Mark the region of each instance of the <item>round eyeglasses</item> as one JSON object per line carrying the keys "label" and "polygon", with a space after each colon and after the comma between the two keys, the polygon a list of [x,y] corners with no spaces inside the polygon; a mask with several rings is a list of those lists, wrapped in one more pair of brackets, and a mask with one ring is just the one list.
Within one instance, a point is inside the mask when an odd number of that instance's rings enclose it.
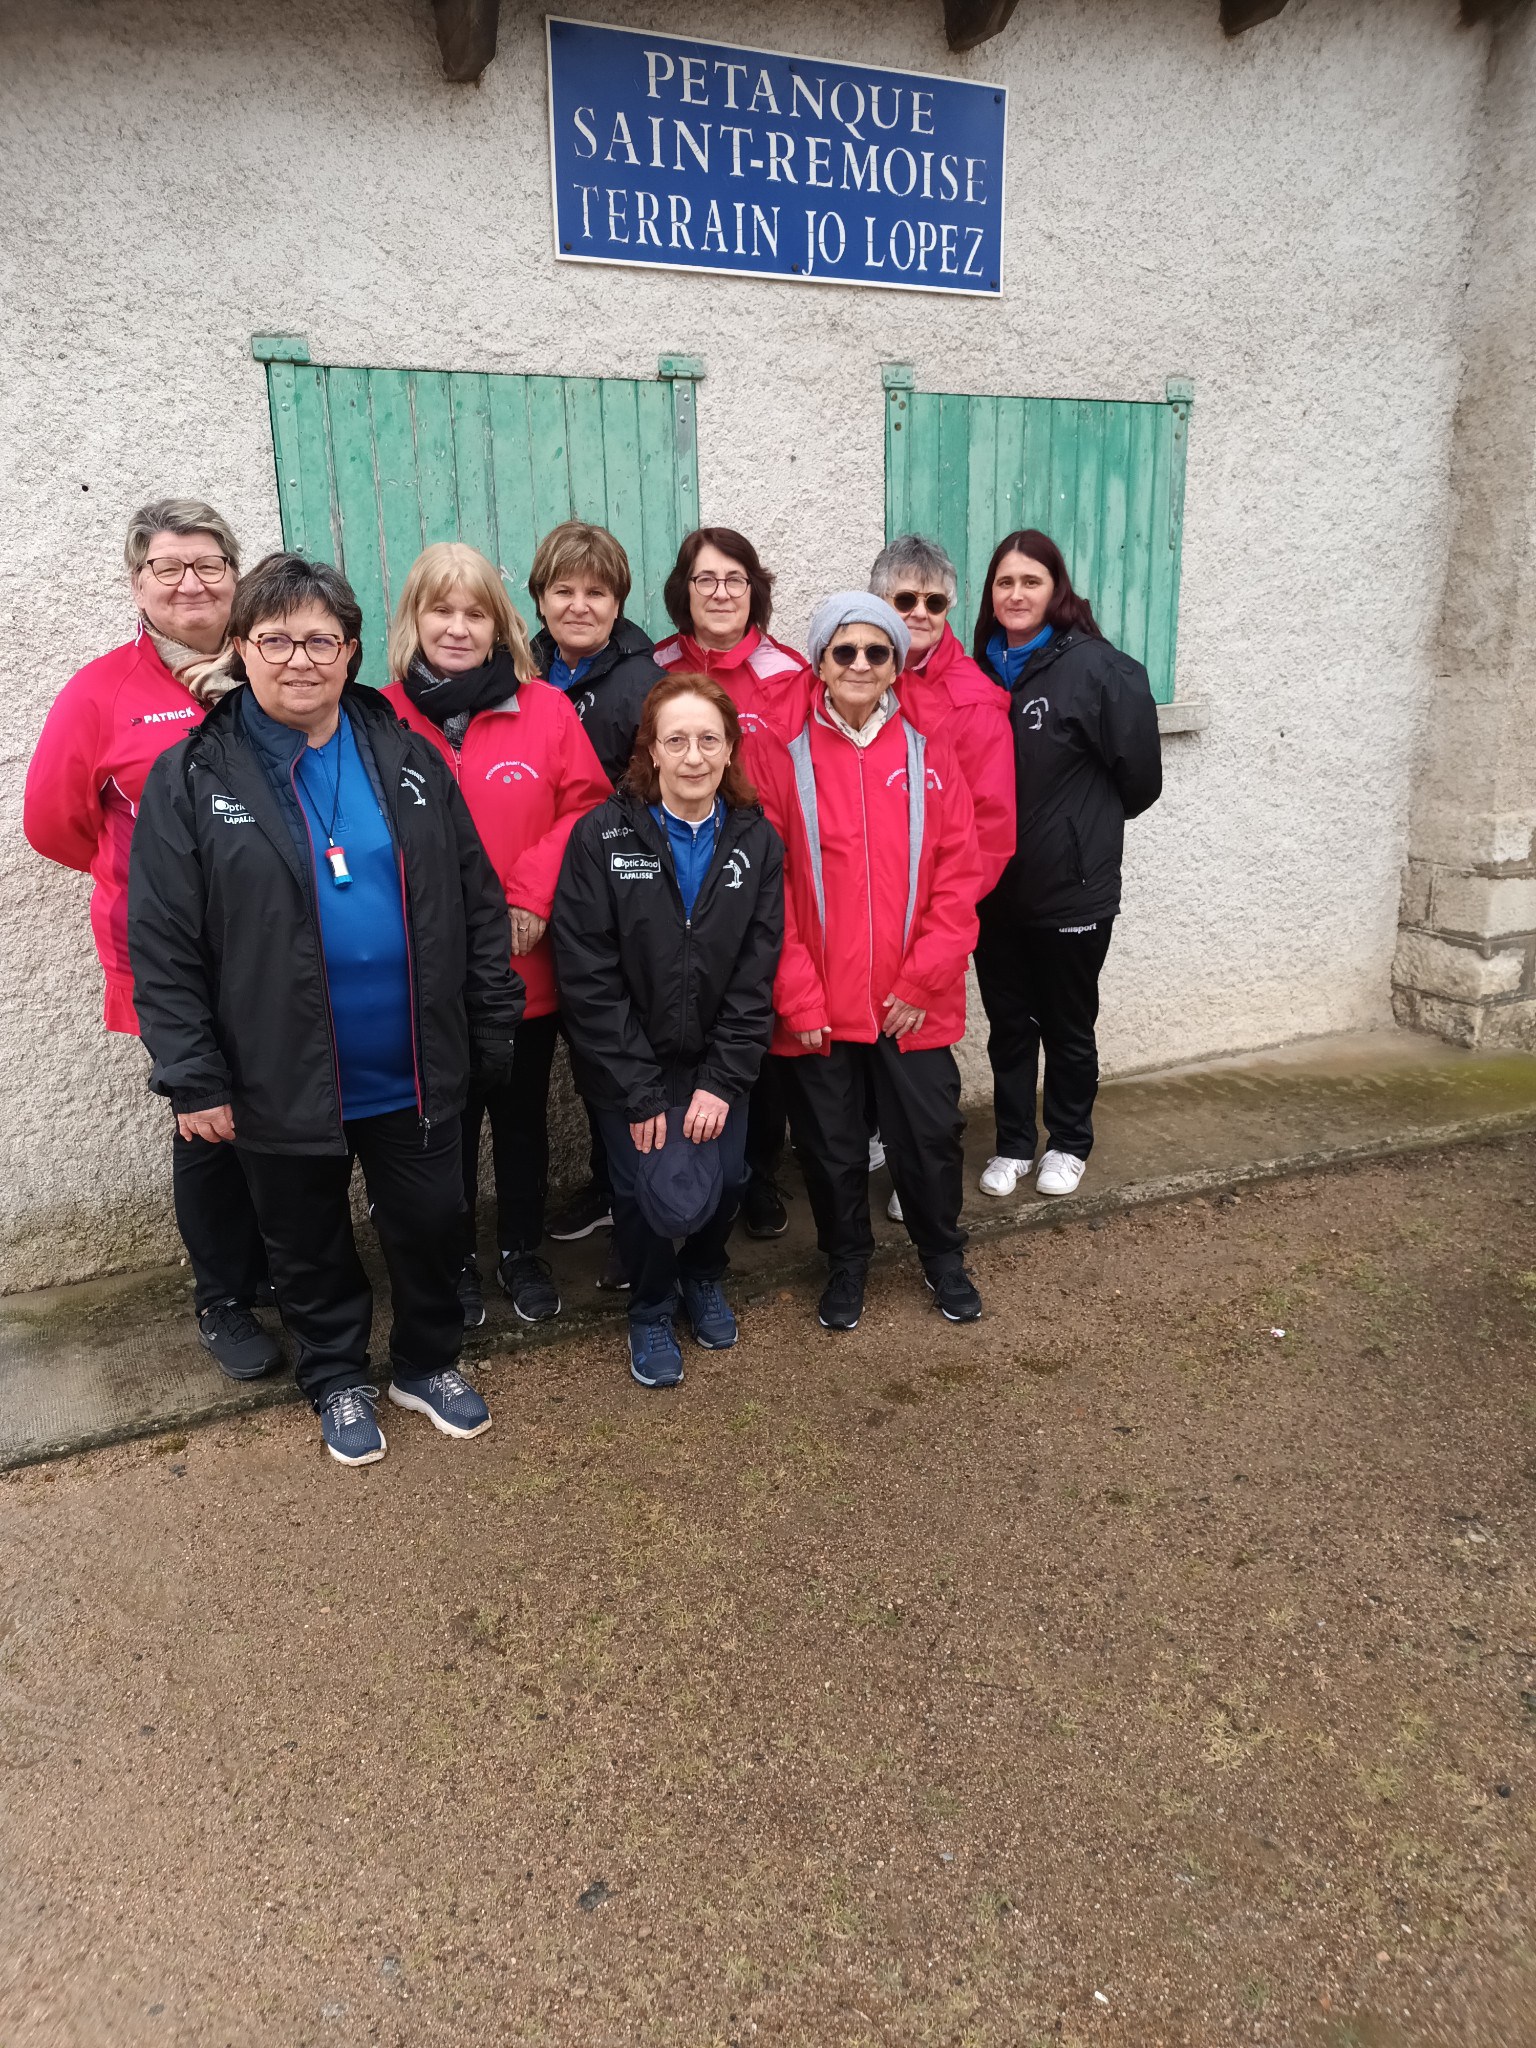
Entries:
{"label": "round eyeglasses", "polygon": [[942,617],[950,607],[951,599],[946,593],[940,592],[919,593],[907,590],[894,593],[890,601],[894,608],[899,614],[906,615],[915,611],[920,604],[930,617]]}
{"label": "round eyeglasses", "polygon": [[681,759],[693,744],[697,744],[700,753],[707,759],[716,758],[726,746],[725,737],[720,733],[708,732],[694,735],[679,733],[670,734],[660,740],[659,745],[668,756],[675,759]]}
{"label": "round eyeglasses", "polygon": [[722,577],[710,572],[703,572],[690,577],[691,586],[705,597],[715,594],[721,588],[729,595],[738,598],[749,590],[749,579],[743,572],[733,571]]}

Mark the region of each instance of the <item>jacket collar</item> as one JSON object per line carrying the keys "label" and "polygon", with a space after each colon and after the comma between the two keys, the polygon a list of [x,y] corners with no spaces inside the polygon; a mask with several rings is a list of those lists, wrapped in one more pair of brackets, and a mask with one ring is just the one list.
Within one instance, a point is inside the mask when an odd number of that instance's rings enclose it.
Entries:
{"label": "jacket collar", "polygon": [[[616,621],[609,641],[591,657],[591,665],[582,677],[580,688],[590,688],[603,680],[622,660],[638,654],[650,654],[654,644],[644,630],[621,613]],[[541,677],[547,678],[558,650],[547,627],[540,630],[532,642],[532,648]]]}
{"label": "jacket collar", "polygon": [[706,648],[690,633],[679,633],[678,640],[686,665],[708,674],[731,671],[747,666],[763,642],[764,635],[754,626],[749,625],[742,638],[729,649],[721,650]]}

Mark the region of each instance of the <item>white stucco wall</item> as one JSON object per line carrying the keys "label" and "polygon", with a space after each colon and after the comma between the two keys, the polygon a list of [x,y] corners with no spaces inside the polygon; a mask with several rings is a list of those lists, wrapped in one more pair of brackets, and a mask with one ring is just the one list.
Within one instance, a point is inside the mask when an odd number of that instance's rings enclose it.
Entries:
{"label": "white stucco wall", "polygon": [[660,351],[698,353],[703,516],[746,528],[779,572],[779,631],[796,640],[820,591],[861,580],[883,537],[883,359],[911,361],[926,388],[1157,398],[1168,372],[1194,377],[1177,692],[1210,707],[1204,734],[1168,741],[1165,800],[1131,831],[1126,911],[1105,980],[1105,1064],[1121,1070],[1385,1020],[1416,726],[1441,578],[1448,458],[1485,33],[1458,30],[1451,0],[1295,0],[1279,20],[1228,42],[1213,0],[1033,0],[1003,37],[964,60],[945,53],[938,0],[694,7],[602,0],[596,19],[1007,82],[1011,99],[1006,296],[999,302],[556,265],[551,251],[542,17],[507,0],[498,58],[478,89],[442,81],[426,0],[272,0],[236,8],[208,0],[41,1],[0,16],[0,612],[0,1057],[9,1108],[0,1137],[0,1286],[25,1285],[171,1252],[164,1108],[144,1097],[139,1047],[103,1039],[83,880],[43,866],[19,832],[23,767],[51,696],[77,665],[125,637],[131,618],[118,555],[128,509],[162,491],[204,495],[228,512],[253,556],[279,540],[263,370],[248,353],[252,331],[303,333],[316,360],[632,376],[652,374]]}

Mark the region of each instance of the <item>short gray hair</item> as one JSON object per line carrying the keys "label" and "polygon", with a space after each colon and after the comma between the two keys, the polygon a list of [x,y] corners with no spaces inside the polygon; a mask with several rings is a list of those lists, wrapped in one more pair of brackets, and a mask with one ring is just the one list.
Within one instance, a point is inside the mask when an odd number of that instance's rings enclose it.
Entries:
{"label": "short gray hair", "polygon": [[878,555],[871,570],[870,589],[879,596],[888,598],[899,582],[908,577],[927,587],[943,586],[952,602],[958,597],[958,578],[954,563],[940,544],[917,534],[904,534],[891,541]]}
{"label": "short gray hair", "polygon": [[190,499],[169,498],[145,503],[132,514],[128,526],[124,549],[125,564],[130,574],[137,574],[146,565],[152,540],[157,533],[166,532],[181,536],[205,532],[213,536],[235,573],[239,573],[239,545],[228,522],[207,503]]}

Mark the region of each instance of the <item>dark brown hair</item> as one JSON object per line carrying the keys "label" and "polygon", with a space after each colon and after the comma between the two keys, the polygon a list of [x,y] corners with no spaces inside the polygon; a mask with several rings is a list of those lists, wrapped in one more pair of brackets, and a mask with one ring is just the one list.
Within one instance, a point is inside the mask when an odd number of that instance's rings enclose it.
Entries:
{"label": "dark brown hair", "polygon": [[[267,620],[281,621],[312,602],[321,605],[337,619],[344,640],[357,642],[348,665],[347,682],[354,681],[364,659],[361,643],[363,614],[351,586],[339,571],[327,563],[310,561],[294,553],[277,552],[264,557],[237,583],[226,631],[228,641],[251,638],[256,627]],[[244,663],[236,652],[229,660],[229,672],[236,681],[247,681]]]}
{"label": "dark brown hair", "polygon": [[685,671],[670,673],[652,687],[643,705],[631,761],[622,786],[647,804],[659,801],[659,772],[652,758],[660,712],[667,704],[684,695],[697,695],[720,712],[730,756],[717,792],[730,809],[745,808],[757,803],[757,793],[740,762],[742,735],[737,708],[728,693],[714,680],[701,674]]}
{"label": "dark brown hair", "polygon": [[1046,534],[1034,528],[1009,533],[998,545],[987,567],[973,636],[972,657],[979,665],[985,662],[988,643],[999,628],[992,600],[993,583],[1003,558],[1016,551],[1039,563],[1050,574],[1054,587],[1044,622],[1058,631],[1073,630],[1092,638],[1104,638],[1095,620],[1089,601],[1074,591],[1061,550]]}
{"label": "dark brown hair", "polygon": [[766,633],[772,613],[773,574],[765,569],[752,543],[741,532],[721,526],[699,527],[684,538],[662,594],[667,612],[681,633],[693,633],[690,582],[698,556],[705,546],[711,546],[740,565],[749,581],[749,625]]}

